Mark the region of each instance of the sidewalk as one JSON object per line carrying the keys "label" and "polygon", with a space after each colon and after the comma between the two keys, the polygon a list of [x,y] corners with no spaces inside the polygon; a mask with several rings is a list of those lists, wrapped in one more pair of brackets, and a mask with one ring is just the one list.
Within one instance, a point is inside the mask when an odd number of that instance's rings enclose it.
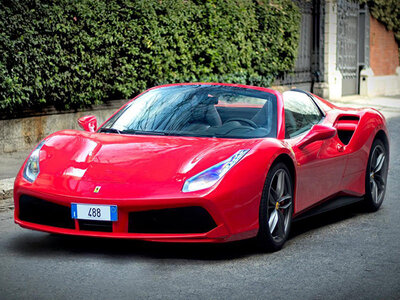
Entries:
{"label": "sidewalk", "polygon": [[14,178],[21,167],[23,163],[31,151],[32,150],[27,150],[29,151],[22,151],[10,153],[2,154],[0,154],[0,161],[2,165],[1,167],[0,174],[0,181],[4,179],[10,178]]}
{"label": "sidewalk", "polygon": [[[13,207],[12,200],[13,183],[16,175],[30,151],[23,151],[0,155],[1,168],[0,173],[0,212]],[[379,110],[388,118],[396,117],[400,116],[400,95],[398,96],[369,98],[360,96],[348,96],[336,101],[331,101],[336,105],[341,106],[364,107],[372,107]]]}
{"label": "sidewalk", "polygon": [[13,209],[13,203],[12,199],[14,179],[26,158],[29,155],[30,151],[22,151],[18,152],[10,153],[0,155],[1,168],[0,171],[0,212],[10,209]]}
{"label": "sidewalk", "polygon": [[339,100],[331,101],[333,103],[338,106],[343,106],[348,107],[346,106],[357,107],[372,107],[379,110],[384,114],[386,118],[390,118],[400,116],[400,95],[396,96],[384,96],[376,97],[372,98],[357,95],[353,96],[349,96],[343,97]]}

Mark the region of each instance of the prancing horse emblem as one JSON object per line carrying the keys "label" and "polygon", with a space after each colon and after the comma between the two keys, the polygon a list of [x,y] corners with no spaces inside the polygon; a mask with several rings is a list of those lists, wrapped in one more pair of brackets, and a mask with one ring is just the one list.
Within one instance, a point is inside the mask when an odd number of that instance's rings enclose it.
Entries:
{"label": "prancing horse emblem", "polygon": [[94,190],[94,193],[98,193],[100,191],[101,187],[102,186],[96,186]]}

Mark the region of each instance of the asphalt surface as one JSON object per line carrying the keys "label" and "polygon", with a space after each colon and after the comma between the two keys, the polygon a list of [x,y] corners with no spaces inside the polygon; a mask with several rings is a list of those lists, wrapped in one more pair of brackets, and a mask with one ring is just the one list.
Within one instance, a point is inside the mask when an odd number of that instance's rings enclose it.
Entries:
{"label": "asphalt surface", "polygon": [[367,213],[357,204],[295,223],[289,240],[281,251],[274,253],[262,253],[257,251],[252,241],[245,241],[221,245],[163,244],[133,241],[56,236],[20,228],[13,223],[12,212],[0,213],[0,299],[140,299],[144,298],[165,299],[244,299],[400,299],[400,202],[399,197],[400,181],[400,117],[392,117],[388,122],[391,138],[391,157],[386,198],[380,210],[375,213]]}

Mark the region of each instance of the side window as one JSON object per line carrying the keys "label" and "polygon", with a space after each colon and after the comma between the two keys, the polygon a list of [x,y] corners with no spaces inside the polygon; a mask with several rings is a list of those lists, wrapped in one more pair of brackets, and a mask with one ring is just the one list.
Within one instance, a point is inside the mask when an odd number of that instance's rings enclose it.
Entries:
{"label": "side window", "polygon": [[320,111],[316,105],[313,101],[307,94],[295,91],[288,91],[283,93],[283,97],[285,114],[285,126],[286,138],[293,137],[302,133],[310,129],[313,125],[318,123],[322,119],[322,115]]}

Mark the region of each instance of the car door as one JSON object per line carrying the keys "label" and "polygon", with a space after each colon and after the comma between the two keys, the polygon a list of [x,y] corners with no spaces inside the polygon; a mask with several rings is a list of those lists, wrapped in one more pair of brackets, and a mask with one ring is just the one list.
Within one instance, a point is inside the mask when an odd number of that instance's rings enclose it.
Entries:
{"label": "car door", "polygon": [[304,147],[298,147],[299,143],[311,129],[313,125],[318,124],[332,126],[326,118],[321,110],[310,96],[303,92],[295,91],[288,91],[283,94],[285,117],[285,129],[286,141],[292,148],[297,162],[296,191],[296,195],[295,212],[299,212],[340,191],[340,186],[346,162],[346,156],[338,148],[338,141],[336,137],[323,140],[318,140],[309,144]]}

